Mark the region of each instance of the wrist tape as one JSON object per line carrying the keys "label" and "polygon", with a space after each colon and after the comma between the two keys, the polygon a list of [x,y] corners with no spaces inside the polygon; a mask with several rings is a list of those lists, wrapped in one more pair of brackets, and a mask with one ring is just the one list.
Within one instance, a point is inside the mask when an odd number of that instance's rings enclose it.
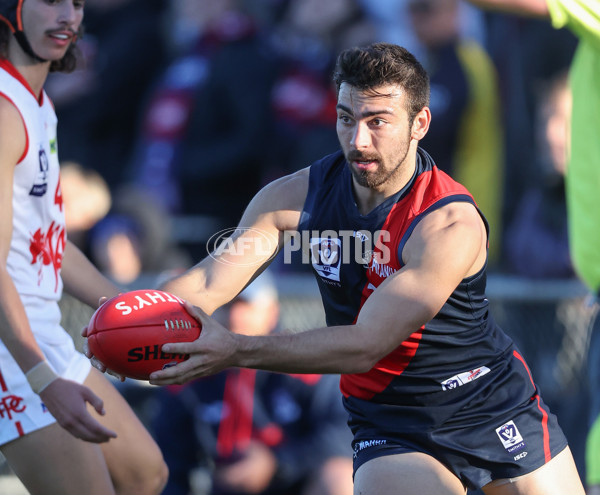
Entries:
{"label": "wrist tape", "polygon": [[58,376],[51,368],[47,361],[42,361],[30,369],[25,375],[32,389],[36,394],[40,394],[45,388],[58,378]]}

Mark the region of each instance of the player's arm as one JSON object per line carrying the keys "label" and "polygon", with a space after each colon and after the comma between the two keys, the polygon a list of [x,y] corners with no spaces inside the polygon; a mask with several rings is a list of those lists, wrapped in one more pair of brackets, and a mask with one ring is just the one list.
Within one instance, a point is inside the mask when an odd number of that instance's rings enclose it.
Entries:
{"label": "player's arm", "polygon": [[199,307],[208,314],[212,314],[214,310],[230,301],[267,266],[286,240],[286,232],[293,231],[297,228],[308,189],[309,169],[303,170],[277,180],[266,186],[255,196],[246,209],[236,232],[206,258],[183,274],[165,283],[161,288],[182,298]]}
{"label": "player's arm", "polygon": [[472,4],[483,9],[489,9],[503,12],[513,14],[537,17],[547,18],[549,15],[547,0],[467,0]]}
{"label": "player's arm", "polygon": [[104,442],[117,435],[104,427],[87,412],[85,402],[89,402],[100,414],[103,410],[103,401],[93,394],[88,388],[55,376],[45,361],[45,357],[38,345],[33,334],[23,305],[14,283],[7,269],[7,261],[12,238],[13,207],[12,206],[14,171],[26,145],[25,130],[19,112],[6,98],[0,97],[0,213],[0,294],[0,339],[24,373],[26,373],[34,391],[39,393],[47,407],[60,424],[76,437],[95,442]]}
{"label": "player's arm", "polygon": [[61,275],[64,285],[64,290],[71,295],[79,300],[95,309],[98,307],[100,298],[105,297],[110,298],[117,295],[123,291],[102,274],[84,254],[71,242],[67,241],[63,255],[63,261],[61,271]]}
{"label": "player's arm", "polygon": [[23,371],[27,371],[35,365],[44,360],[44,355],[39,348],[31,331],[25,311],[16,288],[7,268],[7,261],[12,239],[13,219],[13,192],[14,170],[25,148],[26,139],[24,127],[19,113],[12,103],[0,96],[0,213],[0,280],[0,338]]}
{"label": "player's arm", "polygon": [[191,353],[189,360],[152,375],[151,382],[156,384],[183,383],[199,376],[215,373],[226,367],[245,367],[292,373],[355,373],[368,371],[384,356],[391,352],[415,331],[434,317],[462,279],[477,272],[485,264],[486,250],[486,235],[482,220],[472,205],[465,203],[452,203],[425,216],[415,229],[402,252],[405,266],[380,285],[365,303],[355,324],[316,329],[297,334],[254,337],[231,334],[204,315],[197,314],[204,327],[200,338],[193,343],[181,344],[169,344],[163,347],[165,352]]}

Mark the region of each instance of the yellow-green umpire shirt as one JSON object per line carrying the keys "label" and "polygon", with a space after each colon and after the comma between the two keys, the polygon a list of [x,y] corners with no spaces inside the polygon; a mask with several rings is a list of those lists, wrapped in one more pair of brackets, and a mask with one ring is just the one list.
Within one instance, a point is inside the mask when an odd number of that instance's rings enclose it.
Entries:
{"label": "yellow-green umpire shirt", "polygon": [[567,27],[577,35],[580,41],[570,70],[570,80],[573,96],[573,104],[571,128],[571,155],[566,176],[567,204],[571,256],[577,273],[590,289],[596,293],[600,290],[600,0],[547,0],[553,27],[558,28]]}

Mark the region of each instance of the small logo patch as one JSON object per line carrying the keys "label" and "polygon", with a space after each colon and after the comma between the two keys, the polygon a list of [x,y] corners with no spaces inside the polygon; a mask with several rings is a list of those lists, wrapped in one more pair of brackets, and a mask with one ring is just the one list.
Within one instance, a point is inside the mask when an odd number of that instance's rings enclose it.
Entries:
{"label": "small logo patch", "polygon": [[341,253],[342,244],[340,238],[311,238],[310,243],[312,258],[312,264],[315,270],[322,278],[340,282],[340,275]]}
{"label": "small logo patch", "polygon": [[523,438],[514,422],[512,420],[499,427],[495,430],[504,447],[508,452],[513,453],[517,452],[525,448],[525,444]]}
{"label": "small logo patch", "polygon": [[354,458],[356,458],[361,451],[368,448],[376,446],[383,445],[387,444],[387,440],[383,439],[377,439],[373,440],[368,440],[356,442],[353,449],[354,451]]}
{"label": "small logo patch", "polygon": [[490,369],[484,366],[465,372],[456,375],[441,382],[442,388],[444,390],[450,390],[471,382],[490,372]]}

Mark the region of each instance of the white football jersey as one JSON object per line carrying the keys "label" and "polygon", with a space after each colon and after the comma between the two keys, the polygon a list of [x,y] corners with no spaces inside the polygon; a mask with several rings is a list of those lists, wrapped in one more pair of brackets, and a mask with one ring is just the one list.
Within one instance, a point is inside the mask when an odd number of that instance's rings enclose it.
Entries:
{"label": "white football jersey", "polygon": [[62,284],[60,274],[66,239],[65,222],[59,176],[59,164],[57,152],[56,133],[57,118],[51,102],[44,91],[38,99],[24,79],[7,60],[0,60],[0,96],[12,102],[19,111],[24,123],[27,136],[26,149],[15,169],[13,191],[13,229],[11,246],[7,261],[8,270],[25,305],[30,319],[46,319],[52,315],[39,313],[52,308],[51,312],[56,312],[55,303],[61,298]]}

